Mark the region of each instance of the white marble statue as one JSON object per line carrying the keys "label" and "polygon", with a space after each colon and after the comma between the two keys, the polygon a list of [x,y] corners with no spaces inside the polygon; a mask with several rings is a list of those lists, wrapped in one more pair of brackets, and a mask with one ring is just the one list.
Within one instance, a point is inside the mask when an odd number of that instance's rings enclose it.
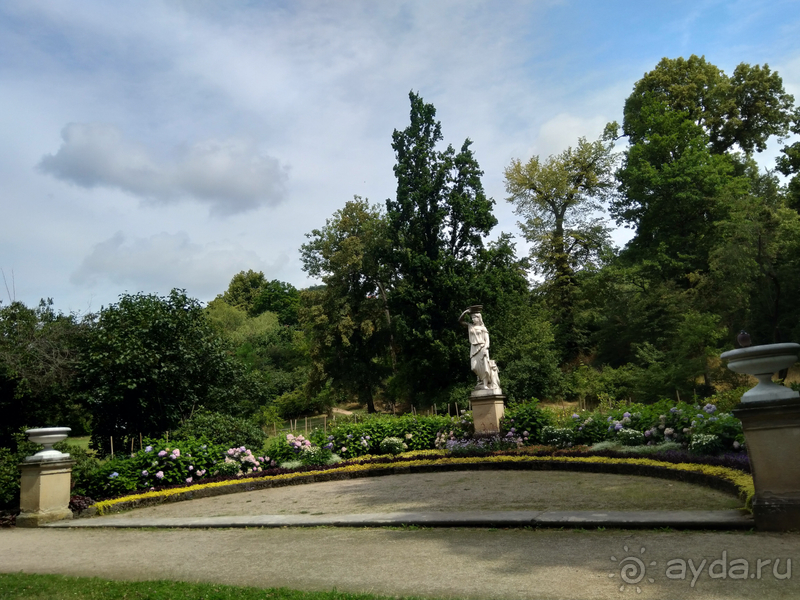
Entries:
{"label": "white marble statue", "polygon": [[[459,318],[459,322],[467,328],[471,347],[470,352],[470,366],[477,376],[477,383],[474,390],[496,390],[500,394],[500,387],[498,369],[495,361],[489,359],[490,340],[489,333],[483,322],[479,306],[474,306],[464,311]],[[464,320],[464,315],[471,314],[471,321]]]}

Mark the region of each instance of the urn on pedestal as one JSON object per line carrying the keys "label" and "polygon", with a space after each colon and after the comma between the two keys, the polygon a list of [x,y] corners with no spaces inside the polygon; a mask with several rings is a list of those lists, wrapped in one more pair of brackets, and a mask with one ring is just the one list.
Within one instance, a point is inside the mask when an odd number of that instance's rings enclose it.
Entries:
{"label": "urn on pedestal", "polygon": [[759,383],[743,395],[741,402],[732,413],[741,420],[755,487],[753,511],[757,529],[773,531],[800,530],[800,461],[795,460],[800,454],[800,394],[791,389],[773,382],[772,377],[775,372],[788,368],[797,360],[800,344],[783,343],[747,347],[723,353],[720,357],[728,362],[728,368],[735,372],[755,376]]}

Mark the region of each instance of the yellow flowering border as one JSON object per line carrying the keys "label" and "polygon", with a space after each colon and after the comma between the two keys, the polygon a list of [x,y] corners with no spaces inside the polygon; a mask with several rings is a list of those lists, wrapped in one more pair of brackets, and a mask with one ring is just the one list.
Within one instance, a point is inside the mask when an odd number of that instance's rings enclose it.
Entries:
{"label": "yellow flowering border", "polygon": [[[461,465],[495,463],[575,463],[605,465],[625,465],[658,468],[700,474],[733,484],[749,510],[754,493],[754,486],[751,474],[732,468],[689,463],[674,463],[642,458],[617,458],[597,457],[508,455],[481,457],[445,457],[443,451],[424,451],[432,457],[397,463],[357,463],[321,471],[296,472],[242,480],[230,480],[196,484],[185,487],[146,492],[98,502],[93,505],[99,515],[137,507],[142,504],[158,504],[172,497],[185,494],[189,500],[194,497],[194,493],[203,490],[217,490],[219,494],[236,492],[234,486],[242,487],[245,492],[247,488],[260,487],[258,483],[305,478],[314,481],[314,476],[323,475],[327,476],[392,468],[396,472],[408,473],[411,467]],[[407,455],[417,456],[421,452],[414,452]],[[213,492],[205,495],[213,496],[218,494]],[[361,457],[362,462],[369,457]]]}

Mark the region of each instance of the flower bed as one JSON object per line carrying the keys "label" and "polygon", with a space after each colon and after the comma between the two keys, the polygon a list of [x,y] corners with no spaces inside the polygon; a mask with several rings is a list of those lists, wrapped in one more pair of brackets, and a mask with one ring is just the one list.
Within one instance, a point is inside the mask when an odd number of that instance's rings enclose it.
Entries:
{"label": "flower bed", "polygon": [[440,451],[430,451],[423,453],[415,452],[395,457],[382,456],[378,457],[365,456],[360,459],[327,466],[307,467],[290,472],[274,473],[272,469],[243,479],[212,481],[194,485],[156,490],[97,502],[94,506],[99,514],[171,502],[274,487],[361,477],[420,472],[481,469],[547,469],[578,470],[602,473],[661,477],[702,484],[737,494],[749,508],[754,491],[752,477],[744,471],[724,466],[693,463],[677,463],[645,458],[594,456],[589,455],[581,456],[552,453],[545,455],[510,453],[496,453],[492,456],[470,457],[447,457]]}

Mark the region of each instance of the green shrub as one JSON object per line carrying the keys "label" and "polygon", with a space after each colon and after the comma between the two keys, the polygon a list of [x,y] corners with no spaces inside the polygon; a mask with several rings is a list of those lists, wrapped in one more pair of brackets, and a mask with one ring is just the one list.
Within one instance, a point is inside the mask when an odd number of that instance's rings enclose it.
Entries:
{"label": "green shrub", "polygon": [[596,444],[608,439],[614,435],[608,429],[608,425],[607,418],[601,413],[596,411],[588,414],[584,413],[580,415],[576,413],[572,415],[570,427],[574,430],[575,443],[580,444],[589,445]]}
{"label": "green shrub", "polygon": [[637,430],[629,428],[623,428],[617,432],[617,438],[622,445],[627,446],[639,446],[644,445],[646,439],[645,434]]}
{"label": "green shrub", "polygon": [[345,459],[370,454],[380,454],[380,442],[389,436],[399,438],[407,445],[409,450],[434,449],[438,434],[446,432],[449,437],[450,431],[456,439],[470,436],[474,430],[471,415],[465,414],[458,417],[410,415],[397,416],[391,415],[373,415],[362,417],[356,422],[339,420],[334,427],[328,427],[328,431],[316,430],[311,436],[313,442],[321,446],[331,443],[331,449]]}
{"label": "green shrub", "polygon": [[331,461],[333,453],[328,449],[317,446],[313,446],[304,450],[299,454],[299,458],[302,465],[326,465]]}
{"label": "green shrub", "polygon": [[527,430],[529,443],[535,443],[541,440],[541,435],[544,428],[552,425],[552,416],[540,407],[537,400],[534,399],[528,402],[520,404],[512,404],[506,411],[501,423],[501,430],[504,434],[510,432],[513,427],[518,434],[524,434]]}
{"label": "green shrub", "polygon": [[117,455],[88,472],[85,480],[79,482],[84,493],[96,499],[120,495],[137,490],[158,486],[195,482],[219,474],[235,474],[261,468],[270,464],[269,457],[256,457],[244,447],[226,448],[221,445],[212,444],[203,439],[191,439],[185,440],[146,440],[146,447],[130,455]]}
{"label": "green shrub", "polygon": [[689,445],[690,452],[702,455],[713,455],[721,453],[723,448],[720,438],[718,436],[710,434],[694,434]]}
{"label": "green shrub", "polygon": [[404,452],[409,447],[403,441],[402,439],[395,437],[387,437],[380,442],[380,450],[381,454],[391,454],[395,455]]}
{"label": "green shrub", "polygon": [[558,428],[550,426],[545,426],[542,430],[540,438],[542,444],[563,448],[572,446],[574,442],[574,434],[572,430],[568,428]]}
{"label": "green shrub", "polygon": [[19,460],[17,455],[7,448],[0,448],[0,508],[10,508],[18,505],[19,501],[20,479]]}
{"label": "green shrub", "polygon": [[211,443],[223,446],[227,448],[244,446],[259,451],[263,446],[267,436],[259,427],[249,420],[221,413],[204,411],[198,411],[188,419],[176,430],[172,434],[173,440],[187,440],[191,438],[199,439],[204,438]]}

